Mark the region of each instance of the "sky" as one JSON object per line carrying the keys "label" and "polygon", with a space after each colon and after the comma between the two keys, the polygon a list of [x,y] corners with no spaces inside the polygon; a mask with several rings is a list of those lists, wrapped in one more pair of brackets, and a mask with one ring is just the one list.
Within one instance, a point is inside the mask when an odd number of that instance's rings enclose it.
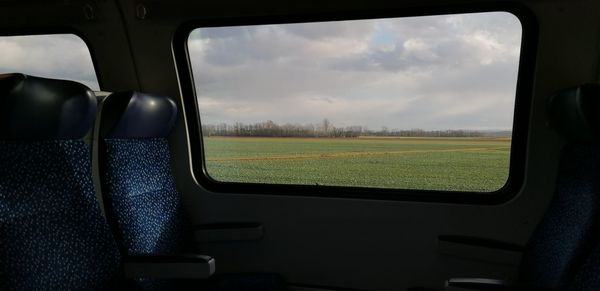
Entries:
{"label": "sky", "polygon": [[[514,15],[504,12],[482,13],[314,23],[207,28],[196,29],[190,35],[188,45],[203,124],[244,122],[251,123],[271,120],[277,123],[319,124],[326,117],[336,127],[358,125],[377,130],[384,126],[390,129],[445,129],[508,130],[512,125],[521,36],[520,22]],[[19,72],[37,76],[76,80],[95,90],[99,88],[89,50],[79,36],[67,35],[0,36],[0,73]]]}
{"label": "sky", "polygon": [[11,36],[0,36],[0,73],[24,73],[29,75],[53,78],[74,80],[82,83],[94,90],[98,90],[99,87],[89,49],[83,40],[77,36],[72,34],[57,34],[53,35]]}
{"label": "sky", "polygon": [[374,130],[385,126],[391,129],[409,129],[418,128],[427,130],[448,129],[509,130],[512,126],[521,37],[521,24],[514,15],[504,12],[483,13],[316,23],[200,28],[191,33],[188,43],[202,123],[209,124],[242,122],[251,123],[271,120],[277,123],[319,124],[326,117],[336,126],[362,125]]}

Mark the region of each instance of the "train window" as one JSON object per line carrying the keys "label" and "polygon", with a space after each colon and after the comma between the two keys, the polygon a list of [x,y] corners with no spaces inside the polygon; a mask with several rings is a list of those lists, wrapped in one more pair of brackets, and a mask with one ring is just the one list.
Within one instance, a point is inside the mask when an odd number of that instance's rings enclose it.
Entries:
{"label": "train window", "polygon": [[187,42],[201,124],[205,174],[214,183],[237,183],[332,186],[489,193],[501,189],[507,182],[509,175],[513,122],[523,27],[518,17],[508,12],[480,12],[460,14],[300,23],[200,27],[191,31]]}
{"label": "train window", "polygon": [[72,34],[49,34],[47,35],[30,35],[8,36],[0,36],[0,73],[22,73],[36,76],[52,78],[73,80],[84,84],[94,90],[99,90],[99,86],[89,49],[83,40],[77,36]]}

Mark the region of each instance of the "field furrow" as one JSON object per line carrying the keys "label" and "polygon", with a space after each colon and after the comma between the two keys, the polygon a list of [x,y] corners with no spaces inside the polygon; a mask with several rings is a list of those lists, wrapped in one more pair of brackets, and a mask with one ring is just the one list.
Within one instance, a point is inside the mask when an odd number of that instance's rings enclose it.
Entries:
{"label": "field furrow", "polygon": [[469,148],[447,149],[412,150],[388,151],[358,152],[341,152],[305,155],[300,154],[296,155],[266,156],[250,156],[228,157],[207,157],[206,160],[215,162],[222,161],[252,161],[275,160],[298,160],[321,159],[341,158],[352,157],[380,156],[385,155],[421,154],[426,153],[440,153],[463,152],[481,152],[485,151],[508,150],[508,147],[497,147],[495,148]]}

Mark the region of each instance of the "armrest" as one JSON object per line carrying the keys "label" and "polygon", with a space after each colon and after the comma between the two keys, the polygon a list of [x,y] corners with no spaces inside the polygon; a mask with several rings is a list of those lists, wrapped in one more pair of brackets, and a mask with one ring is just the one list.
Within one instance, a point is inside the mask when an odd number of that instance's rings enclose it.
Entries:
{"label": "armrest", "polygon": [[447,280],[445,286],[450,287],[460,288],[472,290],[516,290],[508,282],[501,280],[485,278],[452,278]]}
{"label": "armrest", "polygon": [[485,291],[489,290],[500,291],[550,291],[552,290],[538,288],[511,283],[503,280],[484,278],[453,278],[446,281],[445,287],[460,288],[470,290],[480,290]]}
{"label": "armrest", "polygon": [[192,254],[183,254],[179,255],[157,256],[150,255],[144,256],[130,256],[125,258],[123,265],[124,273],[127,278],[139,278],[143,277],[158,278],[177,278],[198,279],[210,277],[215,271],[215,262],[213,258],[209,256]]}

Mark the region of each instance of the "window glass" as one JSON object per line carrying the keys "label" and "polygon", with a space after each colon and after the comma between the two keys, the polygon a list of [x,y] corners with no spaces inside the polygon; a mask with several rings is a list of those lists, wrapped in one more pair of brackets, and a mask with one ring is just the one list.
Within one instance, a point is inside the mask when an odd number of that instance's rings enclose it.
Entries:
{"label": "window glass", "polygon": [[522,28],[517,16],[504,12],[479,13],[308,23],[197,28],[189,34],[188,45],[202,126],[205,166],[208,177],[220,182],[315,185],[456,191],[493,192],[504,186],[508,178],[515,96],[518,73]]}
{"label": "window glass", "polygon": [[53,34],[48,35],[6,36],[0,36],[0,73],[23,73],[29,75],[59,79],[64,79],[73,80],[84,84],[94,90],[99,90],[99,87],[90,52],[84,41],[76,35],[70,34]]}

